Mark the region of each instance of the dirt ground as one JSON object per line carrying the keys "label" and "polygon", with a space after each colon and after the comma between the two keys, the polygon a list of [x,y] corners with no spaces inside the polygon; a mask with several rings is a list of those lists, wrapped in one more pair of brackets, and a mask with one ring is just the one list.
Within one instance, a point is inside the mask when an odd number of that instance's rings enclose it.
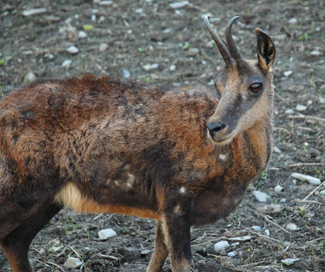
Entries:
{"label": "dirt ground", "polygon": [[[6,95],[32,78],[76,75],[88,73],[126,77],[130,74],[132,78],[151,83],[171,86],[204,85],[214,91],[213,82],[223,62],[204,25],[202,15],[209,13],[220,36],[224,37],[224,29],[229,19],[237,14],[241,16],[240,22],[233,26],[234,37],[243,55],[247,58],[256,58],[256,41],[254,30],[257,26],[272,36],[277,48],[277,59],[275,63],[275,75],[274,150],[268,170],[250,186],[243,203],[228,217],[214,224],[192,229],[193,271],[203,272],[226,271],[325,271],[325,186],[317,188],[304,180],[295,180],[291,175],[294,171],[325,181],[325,0],[265,1],[204,1],[192,0],[182,8],[174,9],[171,1],[155,0],[108,1],[101,3],[95,1],[69,0],[51,1],[47,0],[23,1],[1,0],[0,8],[0,94]],[[32,242],[29,255],[35,271],[145,271],[152,252],[155,234],[155,221],[120,215],[82,215],[65,210],[54,217]],[[110,228],[116,231],[117,236],[102,242],[98,237],[98,230]],[[80,258],[83,265],[75,270],[63,266],[68,257]],[[11,271],[2,250],[0,248],[0,271]],[[260,209],[271,203],[281,205],[277,213],[264,212]],[[214,251],[214,244],[223,240],[228,241],[231,246],[218,252]],[[252,193],[258,190],[267,194],[267,203],[259,202]],[[25,17],[22,11],[44,7],[43,13]],[[246,242],[235,242],[228,239],[236,236],[251,236]],[[281,262],[287,258],[297,259],[293,264],[287,265]],[[71,46],[78,48],[78,53],[71,54],[66,50]],[[162,271],[171,271],[168,259]],[[227,256],[234,251],[234,257]]]}

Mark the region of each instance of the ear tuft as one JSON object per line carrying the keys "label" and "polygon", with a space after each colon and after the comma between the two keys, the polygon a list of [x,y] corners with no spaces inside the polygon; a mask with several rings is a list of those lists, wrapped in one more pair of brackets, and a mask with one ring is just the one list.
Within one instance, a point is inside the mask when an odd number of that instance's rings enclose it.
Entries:
{"label": "ear tuft", "polygon": [[257,39],[257,47],[258,61],[261,68],[265,73],[270,73],[272,70],[273,64],[275,60],[276,56],[276,51],[275,46],[272,40],[268,35],[258,28],[257,29],[256,27],[255,32]]}

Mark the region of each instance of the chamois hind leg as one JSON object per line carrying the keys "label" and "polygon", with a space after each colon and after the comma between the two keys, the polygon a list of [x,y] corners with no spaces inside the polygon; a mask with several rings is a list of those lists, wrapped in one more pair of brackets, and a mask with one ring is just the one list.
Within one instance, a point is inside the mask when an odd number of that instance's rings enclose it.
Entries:
{"label": "chamois hind leg", "polygon": [[161,269],[168,255],[168,250],[164,241],[164,235],[162,229],[162,222],[158,221],[157,220],[157,225],[155,242],[154,251],[151,258],[149,265],[147,269],[147,272],[157,272],[161,271]]}
{"label": "chamois hind leg", "polygon": [[60,211],[62,207],[52,203],[51,203],[41,210],[33,217],[29,218],[24,222],[12,231],[5,237],[0,241],[0,245],[3,249],[7,257],[13,272],[32,272],[32,270],[28,260],[28,252],[30,244],[33,239],[36,235],[42,228],[54,215]]}

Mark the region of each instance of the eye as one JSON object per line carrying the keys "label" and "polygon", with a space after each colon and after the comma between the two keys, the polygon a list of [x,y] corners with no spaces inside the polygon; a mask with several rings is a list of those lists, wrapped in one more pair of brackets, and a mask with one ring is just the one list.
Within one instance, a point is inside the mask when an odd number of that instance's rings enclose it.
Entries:
{"label": "eye", "polygon": [[249,90],[254,93],[256,93],[260,92],[263,88],[263,84],[261,83],[254,83],[250,85]]}

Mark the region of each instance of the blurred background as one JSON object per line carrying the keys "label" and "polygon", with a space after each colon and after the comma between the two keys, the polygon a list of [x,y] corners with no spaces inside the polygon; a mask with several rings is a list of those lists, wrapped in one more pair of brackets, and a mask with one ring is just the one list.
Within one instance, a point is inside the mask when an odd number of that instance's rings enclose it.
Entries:
{"label": "blurred background", "polygon": [[[256,58],[256,41],[254,30],[257,26],[270,35],[275,43],[277,51],[275,74],[274,146],[272,160],[267,171],[253,183],[240,207],[229,217],[209,226],[192,229],[192,245],[194,260],[193,271],[325,271],[325,217],[324,213],[325,187],[321,185],[325,178],[325,0],[261,1],[198,1],[127,0],[115,1],[48,0],[18,1],[0,0],[0,96],[5,96],[22,85],[41,77],[71,76],[89,73],[143,81],[152,84],[174,87],[192,85],[202,85],[214,91],[214,80],[224,63],[203,22],[203,16],[209,15],[220,37],[224,38],[224,30],[229,19],[236,15],[242,16],[233,26],[233,36],[242,54],[247,58]],[[155,221],[120,215],[93,215],[81,216],[70,211],[61,211],[33,241],[29,255],[36,271],[145,271],[151,255],[155,230]],[[118,235],[107,242],[99,241],[97,231],[111,227]],[[11,271],[3,253],[0,248],[0,271]],[[79,258],[80,264],[75,268],[69,268],[65,263],[69,257]],[[215,245],[222,240],[230,242],[228,248],[216,249]],[[314,184],[305,177],[298,178],[294,173],[304,174],[317,180]],[[246,236],[246,240],[229,240],[230,238]],[[170,271],[169,260],[162,271]]]}

